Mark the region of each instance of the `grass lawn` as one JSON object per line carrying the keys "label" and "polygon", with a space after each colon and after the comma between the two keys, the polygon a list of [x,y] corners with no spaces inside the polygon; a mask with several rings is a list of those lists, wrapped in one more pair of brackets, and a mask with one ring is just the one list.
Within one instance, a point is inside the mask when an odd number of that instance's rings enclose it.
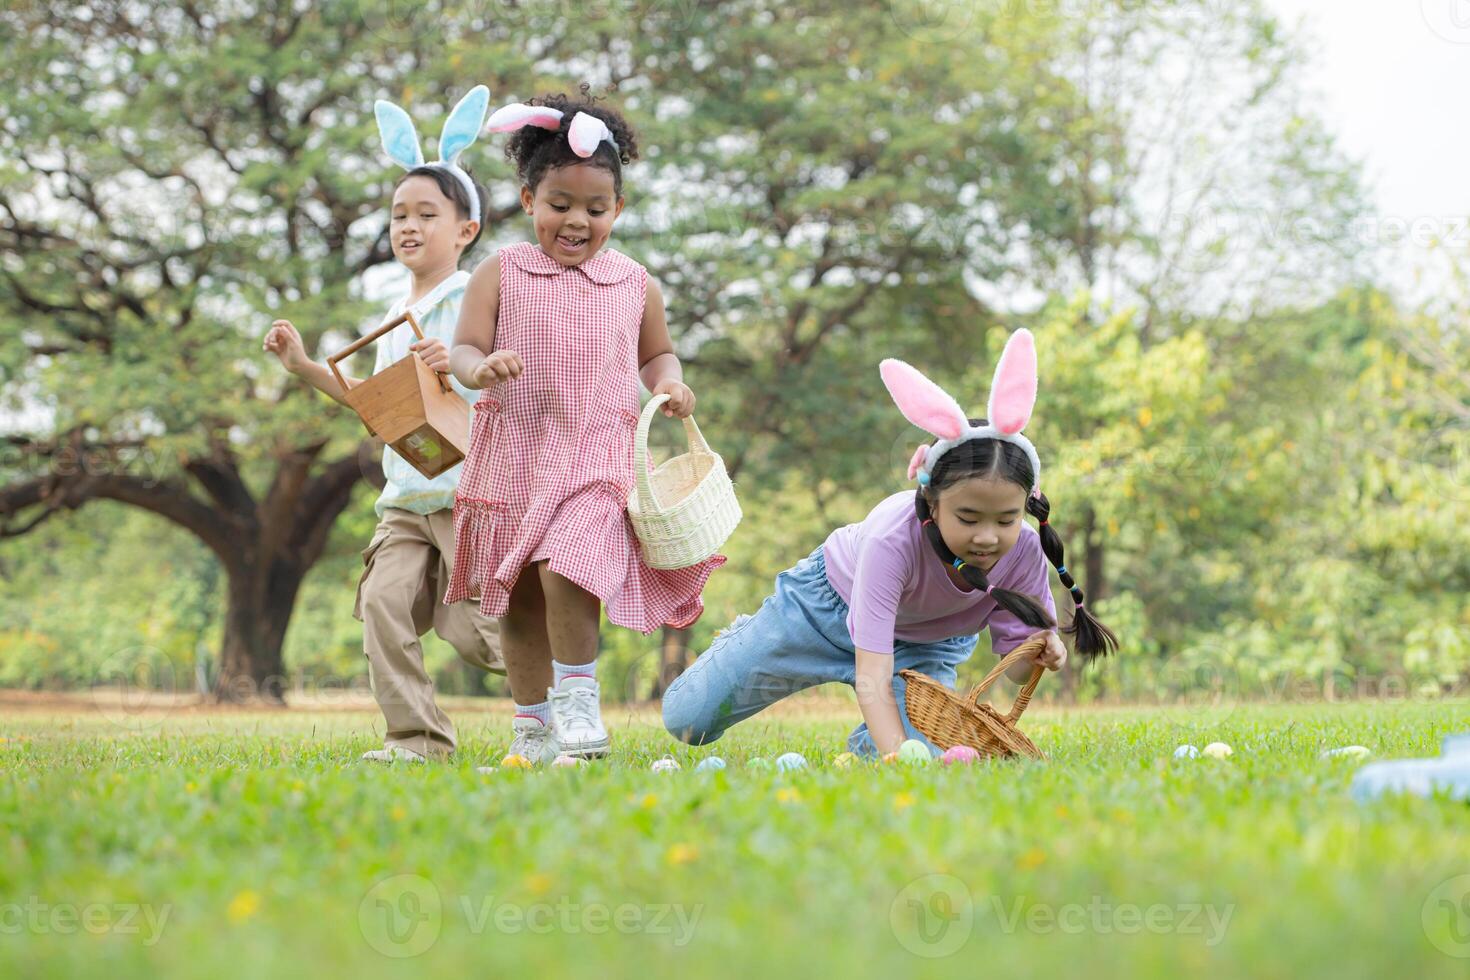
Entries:
{"label": "grass lawn", "polygon": [[[1346,795],[1355,762],[1318,760],[1323,748],[1362,743],[1380,757],[1437,755],[1441,736],[1470,728],[1470,706],[1462,702],[1075,710],[1032,708],[1024,728],[1051,757],[1047,764],[998,763],[965,769],[831,766],[857,712],[837,704],[769,714],[701,750],[673,744],[651,715],[608,709],[614,756],[585,770],[474,772],[504,748],[507,716],[451,703],[464,744],[454,763],[371,768],[355,757],[378,743],[373,711],[177,711],[123,715],[94,708],[0,710],[0,977],[269,977],[506,976],[770,977],[957,975],[979,977],[1467,977],[1470,962],[1470,808],[1443,800],[1394,799],[1363,808]],[[746,760],[800,750],[813,766],[793,775],[749,771]],[[1221,740],[1235,747],[1231,760],[1172,761],[1173,747]],[[716,751],[731,764],[725,774],[694,774],[692,764]],[[670,775],[647,771],[666,752],[687,767]]]}

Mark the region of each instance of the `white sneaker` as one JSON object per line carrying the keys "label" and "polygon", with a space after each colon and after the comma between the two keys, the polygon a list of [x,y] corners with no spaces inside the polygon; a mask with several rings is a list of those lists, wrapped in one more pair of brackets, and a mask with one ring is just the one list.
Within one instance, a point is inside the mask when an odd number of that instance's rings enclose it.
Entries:
{"label": "white sneaker", "polygon": [[[550,764],[560,752],[553,728],[532,717],[515,717],[512,726],[515,736],[504,757],[521,756],[534,767]],[[477,767],[480,774],[494,772],[496,766]]]}
{"label": "white sneaker", "polygon": [[548,698],[551,704],[553,722],[562,752],[578,758],[596,758],[606,755],[611,741],[600,717],[600,688],[595,679],[588,677],[567,677],[557,689],[548,689]]}
{"label": "white sneaker", "polygon": [[426,757],[418,752],[396,745],[391,745],[379,750],[373,750],[366,752],[361,756],[361,760],[375,762],[392,763],[398,760],[415,763],[427,763]]}

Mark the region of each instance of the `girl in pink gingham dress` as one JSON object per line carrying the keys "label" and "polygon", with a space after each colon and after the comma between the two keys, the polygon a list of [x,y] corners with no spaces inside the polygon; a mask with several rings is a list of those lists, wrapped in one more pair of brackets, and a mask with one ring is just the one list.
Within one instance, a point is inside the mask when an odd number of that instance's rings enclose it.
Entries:
{"label": "girl in pink gingham dress", "polygon": [[610,742],[601,720],[595,668],[601,605],[612,623],[648,634],[664,625],[686,627],[702,614],[701,591],[721,555],[689,568],[662,572],[646,566],[625,509],[633,481],[633,443],[639,417],[639,379],[655,394],[669,394],[666,414],[687,418],[695,405],[669,338],[661,294],[642,264],[604,245],[623,206],[620,165],[636,157],[635,136],[619,114],[587,98],[556,96],[503,108],[490,117],[490,129],[513,132],[506,154],[517,164],[523,209],[532,217],[537,241],[510,245],[476,269],[464,299],[452,357],[453,372],[468,387],[484,389],[474,409],[471,443],[454,504],[456,551],[446,602],[478,597],[482,613],[501,619],[503,653],[516,709],[510,764],[543,764],[562,754],[583,758],[604,755]]}

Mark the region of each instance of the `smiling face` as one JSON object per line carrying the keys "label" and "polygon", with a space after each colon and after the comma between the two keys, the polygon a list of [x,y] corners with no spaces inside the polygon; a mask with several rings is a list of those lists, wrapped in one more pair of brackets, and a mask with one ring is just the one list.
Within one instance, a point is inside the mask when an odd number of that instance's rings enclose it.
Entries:
{"label": "smiling face", "polygon": [[411,271],[420,272],[456,265],[462,252],[474,238],[478,230],[478,221],[462,218],[452,200],[446,196],[434,180],[419,174],[405,179],[395,190],[390,213],[390,240],[394,256]]}
{"label": "smiling face", "polygon": [[622,210],[623,199],[616,197],[613,173],[603,168],[584,163],[547,170],[535,190],[522,186],[521,196],[523,208],[532,217],[535,234],[541,249],[565,266],[575,266],[598,253],[609,237],[615,220]]}
{"label": "smiling face", "polygon": [[1020,535],[1027,493],[1026,489],[1011,481],[994,477],[976,477],[961,480],[930,496],[929,501],[935,523],[950,551],[965,561],[988,573],[1016,543]]}

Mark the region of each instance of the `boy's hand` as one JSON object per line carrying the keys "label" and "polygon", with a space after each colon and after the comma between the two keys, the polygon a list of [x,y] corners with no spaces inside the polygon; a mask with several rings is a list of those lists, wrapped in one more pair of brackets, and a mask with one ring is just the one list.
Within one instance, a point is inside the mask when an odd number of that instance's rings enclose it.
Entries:
{"label": "boy's hand", "polygon": [[474,369],[473,380],[478,387],[485,388],[502,381],[519,377],[523,370],[523,366],[519,357],[514,351],[502,350],[489,355]]}
{"label": "boy's hand", "polygon": [[289,372],[296,375],[309,362],[300,333],[289,320],[280,319],[273,322],[272,326],[265,336],[262,349],[276,354],[282,365]]}
{"label": "boy's hand", "polygon": [[1067,650],[1055,630],[1047,632],[1047,646],[1036,656],[1036,662],[1048,670],[1057,671],[1064,665],[1067,659]]}
{"label": "boy's hand", "polygon": [[410,345],[410,350],[417,353],[431,369],[439,373],[448,373],[450,369],[450,360],[448,348],[442,341],[436,338],[426,338]]}
{"label": "boy's hand", "polygon": [[655,396],[663,394],[669,395],[669,401],[661,408],[666,417],[688,418],[693,412],[696,399],[691,389],[681,381],[668,379],[658,383],[652,392]]}

